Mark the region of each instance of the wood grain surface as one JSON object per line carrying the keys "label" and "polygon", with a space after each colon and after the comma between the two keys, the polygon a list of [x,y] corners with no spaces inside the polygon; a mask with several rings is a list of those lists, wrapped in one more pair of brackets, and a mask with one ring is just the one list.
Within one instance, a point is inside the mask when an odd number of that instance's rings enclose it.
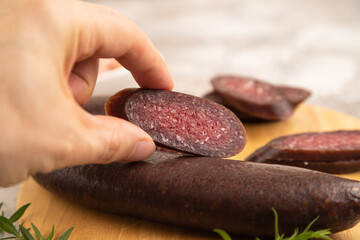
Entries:
{"label": "wood grain surface", "polygon": [[[36,183],[33,179],[29,179],[22,184],[18,195],[17,206],[21,206],[26,203],[31,203],[31,205],[23,216],[22,220],[26,221],[25,226],[29,226],[32,221],[45,234],[51,230],[53,224],[55,227],[55,232],[59,235],[71,226],[75,227],[70,239],[83,239],[90,240],[94,239],[119,240],[136,240],[140,239],[153,240],[160,240],[164,239],[180,240],[221,239],[217,234],[210,232],[199,231],[152,222],[139,219],[122,217],[104,213],[86,208],[68,201],[60,196],[49,192]],[[259,147],[265,144],[273,138],[283,135],[303,132],[308,131],[324,131],[346,129],[360,129],[360,120],[341,113],[319,107],[305,105],[301,105],[292,117],[286,121],[276,122],[259,123],[245,124],[248,138],[248,142],[243,152],[232,158],[240,160],[243,159]],[[356,240],[360,239],[360,223],[353,228],[343,232],[332,235],[334,240]],[[360,180],[360,172],[350,174],[342,175],[343,177]],[[242,240],[255,238],[235,238]]]}

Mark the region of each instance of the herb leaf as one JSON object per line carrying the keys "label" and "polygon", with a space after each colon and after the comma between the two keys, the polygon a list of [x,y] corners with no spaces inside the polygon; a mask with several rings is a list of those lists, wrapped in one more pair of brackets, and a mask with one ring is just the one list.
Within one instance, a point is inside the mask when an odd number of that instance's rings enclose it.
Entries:
{"label": "herb leaf", "polygon": [[52,231],[51,232],[46,239],[47,240],[52,240],[54,235],[54,226],[52,226]]}
{"label": "herb leaf", "polygon": [[8,233],[15,235],[16,237],[20,237],[20,235],[17,231],[15,227],[12,222],[8,219],[2,216],[0,216],[0,229]]}
{"label": "herb leaf", "polygon": [[25,205],[20,208],[13,214],[11,216],[9,219],[11,222],[16,222],[24,213],[29,206],[31,204],[29,203]]}
{"label": "herb leaf", "polygon": [[274,215],[275,226],[274,228],[275,234],[274,232],[275,236],[275,240],[282,240],[283,238],[284,237],[279,235],[278,226],[278,215],[275,209],[274,208],[270,209],[273,211]]}
{"label": "herb leaf", "polygon": [[[303,232],[299,234],[299,230],[295,228],[294,232],[291,237],[285,237],[284,239],[284,234],[280,235],[279,233],[278,222],[278,215],[275,209],[273,207],[272,210],[274,214],[274,239],[277,240],[306,240],[317,239],[328,240],[332,240],[329,235],[331,235],[330,229],[327,229],[315,231],[311,231],[310,228],[319,217],[315,218],[314,220],[309,223]],[[231,237],[224,231],[220,229],[213,229],[213,231],[218,233],[224,240],[231,240]],[[255,240],[260,240],[260,238],[256,237]]]}
{"label": "herb leaf", "polygon": [[31,224],[33,230],[34,230],[37,240],[43,240],[43,238],[38,228],[32,223]]}
{"label": "herb leaf", "polygon": [[[332,233],[328,230],[321,230],[316,232],[312,231],[304,232],[296,236],[297,237],[293,239],[295,240],[299,240],[316,239],[320,239],[333,240],[327,235],[329,235]],[[293,240],[291,239],[286,239],[289,240]]]}
{"label": "herb leaf", "polygon": [[24,238],[24,240],[35,240],[35,238],[31,235],[29,231],[21,225],[19,227],[20,231],[22,234]]}
{"label": "herb leaf", "polygon": [[1,238],[0,240],[4,240],[13,239],[19,239],[15,236],[11,236],[13,237],[9,237]]}
{"label": "herb leaf", "polygon": [[[0,228],[0,235],[2,236],[3,235],[3,231],[1,227]],[[1,209],[3,204],[1,201],[0,205],[0,209]],[[1,216],[4,216],[4,211],[2,211]]]}
{"label": "herb leaf", "polygon": [[228,233],[221,229],[215,228],[217,229],[213,229],[213,231],[217,233],[225,240],[232,240],[232,239],[229,235]]}
{"label": "herb leaf", "polygon": [[72,227],[70,228],[61,236],[60,237],[58,240],[67,240],[69,237],[74,228],[75,227]]}
{"label": "herb leaf", "polygon": [[[37,227],[32,223],[31,224],[32,228],[35,233],[35,237],[31,234],[30,232],[31,228],[26,229],[22,224],[19,224],[19,229],[18,231],[13,223],[17,222],[23,215],[27,208],[29,207],[30,203],[23,206],[13,213],[9,219],[4,216],[4,214],[3,213],[0,217],[0,234],[2,234],[2,232],[6,232],[12,235],[2,238],[0,238],[0,240],[16,239],[21,240],[35,240],[35,238],[36,237],[37,240],[43,240],[42,234],[41,233]],[[66,231],[63,235],[58,238],[58,240],[67,240],[69,237],[74,227],[72,227]],[[52,230],[46,239],[47,240],[52,240],[54,236],[54,226],[52,226]],[[3,203],[0,203],[0,208],[2,207]]]}

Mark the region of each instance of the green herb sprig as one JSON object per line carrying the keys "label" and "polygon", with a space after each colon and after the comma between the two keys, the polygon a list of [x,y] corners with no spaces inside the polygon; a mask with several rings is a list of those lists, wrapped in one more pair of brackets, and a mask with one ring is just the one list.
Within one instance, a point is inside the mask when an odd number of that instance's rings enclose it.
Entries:
{"label": "green herb sprig", "polygon": [[[0,236],[2,236],[5,232],[9,234],[9,236],[0,238],[0,240],[16,239],[21,240],[53,240],[54,236],[54,227],[53,225],[52,230],[49,235],[45,239],[37,227],[32,223],[31,224],[32,228],[24,228],[23,223],[19,224],[19,228],[16,228],[15,224],[22,216],[30,204],[26,204],[20,208],[7,219],[4,215],[4,211],[1,212],[0,221]],[[74,227],[70,227],[65,233],[60,236],[57,240],[67,240],[69,237]],[[30,234],[31,230],[33,230],[35,235]],[[3,204],[4,203],[0,203],[0,210]]]}
{"label": "green herb sprig", "polygon": [[[284,234],[280,235],[279,233],[278,226],[278,215],[275,209],[273,207],[272,210],[274,214],[275,222],[274,226],[275,230],[275,233],[274,240],[305,240],[316,239],[331,240],[333,239],[328,236],[331,235],[330,229],[326,229],[317,231],[311,231],[310,229],[311,227],[318,218],[318,217],[309,223],[303,232],[299,234],[299,230],[295,228],[293,235],[289,237],[284,237]],[[228,233],[221,229],[213,229],[213,231],[219,234],[223,239],[224,240],[232,240],[232,239]],[[255,238],[255,240],[260,240],[260,238]]]}

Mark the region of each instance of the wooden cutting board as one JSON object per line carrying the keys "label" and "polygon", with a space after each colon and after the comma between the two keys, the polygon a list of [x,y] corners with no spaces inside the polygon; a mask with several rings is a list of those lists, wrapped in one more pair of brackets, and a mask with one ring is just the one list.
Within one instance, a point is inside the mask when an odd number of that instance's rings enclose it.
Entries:
{"label": "wooden cutting board", "polygon": [[[116,216],[88,209],[68,201],[60,196],[49,192],[40,186],[34,180],[30,179],[22,184],[18,196],[17,206],[19,207],[30,202],[31,205],[22,218],[28,225],[32,222],[45,234],[49,232],[53,224],[54,225],[57,236],[73,225],[75,228],[70,239],[83,239],[90,240],[94,239],[119,240],[134,240],[143,239],[150,240],[154,239],[158,240],[167,239],[180,240],[221,239],[217,234],[210,232],[206,232],[171,226],[138,219]],[[232,159],[243,159],[259,147],[263,145],[273,138],[282,135],[304,132],[305,131],[325,131],[343,129],[360,129],[360,120],[341,113],[314,106],[302,105],[297,110],[291,118],[285,121],[277,122],[245,124],[248,138],[248,142],[243,152]],[[353,228],[333,235],[333,240],[356,240],[360,239],[360,223]],[[345,177],[360,180],[360,172],[341,176]],[[240,238],[243,240],[248,238]]]}

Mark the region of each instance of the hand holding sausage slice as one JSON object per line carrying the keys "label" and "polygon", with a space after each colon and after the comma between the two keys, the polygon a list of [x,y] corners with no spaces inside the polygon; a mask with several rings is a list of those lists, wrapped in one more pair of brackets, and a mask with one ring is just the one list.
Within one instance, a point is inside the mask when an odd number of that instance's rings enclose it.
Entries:
{"label": "hand holding sausage slice", "polygon": [[153,152],[155,146],[151,137],[142,130],[129,122],[111,117],[91,115],[79,107],[88,101],[93,91],[97,76],[99,58],[116,58],[122,66],[129,70],[141,87],[161,89],[172,89],[173,85],[170,75],[164,62],[146,35],[128,18],[106,7],[80,1],[57,0],[49,1],[30,0],[26,1],[0,1],[0,77],[1,81],[0,96],[0,128],[1,133],[0,144],[0,186],[12,184],[25,179],[31,174],[38,172],[48,172],[62,167],[87,163],[106,163],[114,161],[128,161],[144,159]]}

